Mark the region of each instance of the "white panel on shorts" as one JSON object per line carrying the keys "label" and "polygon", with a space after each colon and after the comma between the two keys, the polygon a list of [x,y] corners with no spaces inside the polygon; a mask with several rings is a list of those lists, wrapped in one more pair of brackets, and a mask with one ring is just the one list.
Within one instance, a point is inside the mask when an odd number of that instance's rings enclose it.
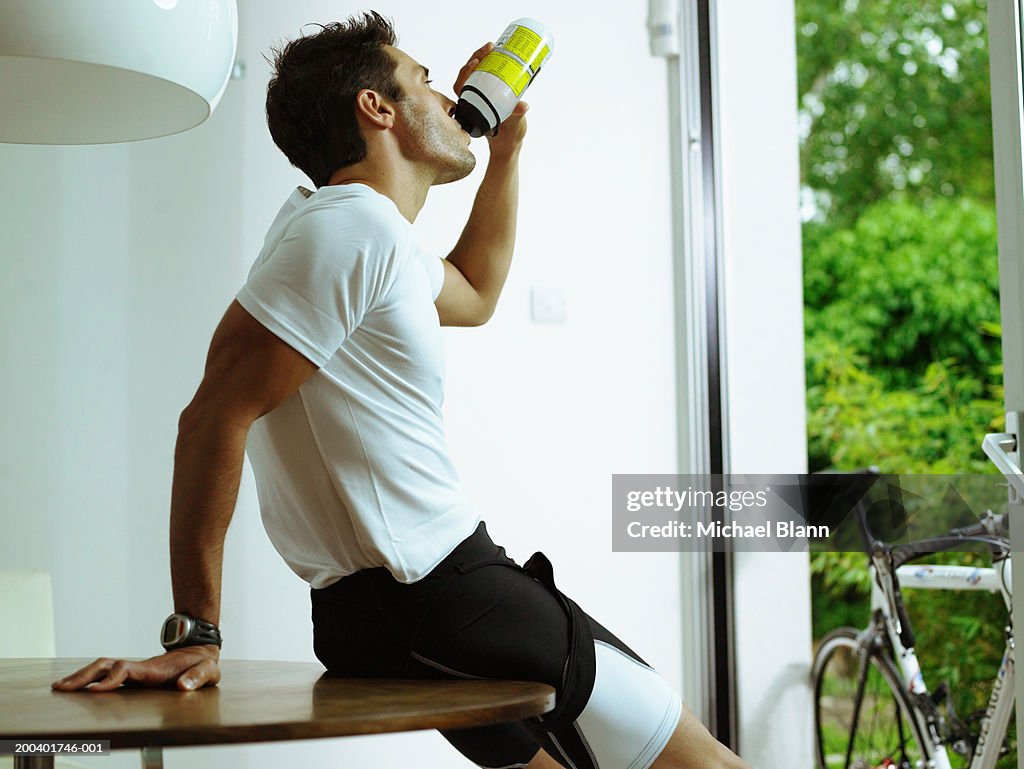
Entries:
{"label": "white panel on shorts", "polygon": [[677,726],[682,710],[682,700],[656,671],[603,641],[595,641],[596,673],[594,688],[584,709],[575,722],[599,769],[648,769],[662,751]]}

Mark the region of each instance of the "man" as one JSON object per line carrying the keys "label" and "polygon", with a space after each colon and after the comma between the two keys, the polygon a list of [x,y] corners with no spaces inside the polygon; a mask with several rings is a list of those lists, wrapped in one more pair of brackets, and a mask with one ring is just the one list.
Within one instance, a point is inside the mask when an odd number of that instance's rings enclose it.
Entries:
{"label": "man", "polygon": [[[250,455],[267,533],[292,569],[311,584],[315,653],[330,671],[349,676],[461,677],[536,680],[554,685],[559,697],[553,713],[523,722],[444,733],[462,753],[482,767],[627,769],[746,766],[707,732],[653,669],[555,587],[550,563],[539,552],[522,568],[491,541],[478,513],[466,502],[449,458],[442,424],[443,372],[441,325],[481,325],[491,316],[509,269],[516,227],[519,156],[526,129],[522,103],[489,140],[490,160],[467,224],[453,251],[444,261],[422,253],[411,228],[431,186],[465,178],[475,166],[467,135],[453,118],[454,102],[431,88],[427,70],[396,47],[393,27],[377,13],[367,13],[290,42],[277,53],[267,98],[268,124],[276,144],[318,189],[294,191],[275,219],[248,280],[214,332],[202,384],[179,420],[171,510],[171,564],[175,611],[163,628],[164,654],[141,662],[101,659],[53,685],[56,689],[106,691],[129,681],[152,685],[172,681],[185,690],[218,683],[221,552],[238,491],[244,451]],[[459,73],[456,92],[488,50],[478,49]]]}

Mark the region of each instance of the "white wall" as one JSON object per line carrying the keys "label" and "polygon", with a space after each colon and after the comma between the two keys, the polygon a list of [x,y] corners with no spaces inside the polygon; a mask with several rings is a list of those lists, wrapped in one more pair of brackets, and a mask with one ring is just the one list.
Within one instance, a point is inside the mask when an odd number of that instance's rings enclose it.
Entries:
{"label": "white wall", "polygon": [[[199,380],[210,334],[258,250],[266,227],[285,196],[302,178],[273,147],[264,125],[263,98],[268,69],[261,56],[275,39],[294,37],[305,22],[333,20],[358,8],[320,0],[274,4],[242,0],[239,56],[248,66],[247,78],[232,82],[211,121],[181,136],[112,147],[0,147],[0,284],[7,288],[0,309],[0,398],[6,407],[0,453],[0,568],[46,568],[54,574],[59,656],[146,655],[158,652],[156,631],[171,605],[167,558],[167,514],[176,420]],[[530,135],[524,154],[519,248],[502,304],[492,322],[481,329],[448,331],[448,435],[467,491],[485,513],[492,534],[518,560],[542,548],[556,564],[560,586],[680,687],[678,558],[671,554],[610,553],[610,474],[674,471],[675,455],[665,87],[663,65],[647,56],[644,4],[625,6],[612,14],[580,13],[579,3],[547,2],[515,8],[515,14],[536,15],[556,31],[556,56],[531,91]],[[312,660],[307,588],[282,563],[261,532],[251,481],[247,476],[227,544],[223,618],[226,657]],[[440,737],[425,733],[252,747],[168,751],[167,766],[217,765],[226,767],[467,765]],[[485,4],[396,0],[378,8],[396,19],[403,48],[449,82],[470,51],[502,30],[512,16]],[[424,240],[442,252],[454,243],[481,173],[463,183],[435,190],[418,223]],[[569,295],[569,322],[544,327],[529,323],[528,294],[533,285],[563,287]],[[138,764],[134,755],[93,760],[107,769]]]}
{"label": "white wall", "polygon": [[[199,381],[209,336],[238,281],[240,210],[236,200],[242,172],[240,91],[230,88],[215,116],[198,129],[175,137],[129,145],[60,148],[0,145],[0,164],[5,170],[0,198],[0,283],[4,288],[0,356],[4,362],[0,391],[4,412],[0,459],[0,568],[44,568],[53,574],[58,656],[147,656],[159,652],[157,632],[171,605],[167,550],[167,512],[177,416]],[[135,755],[92,759],[96,767],[138,766]]]}
{"label": "white wall", "polygon": [[[724,275],[725,395],[728,406],[728,466],[731,473],[806,473],[806,444],[798,158],[797,154],[795,22],[792,0],[769,0],[759,3],[717,3],[718,150],[721,167],[720,214]],[[734,560],[736,659],[740,751],[746,760],[758,768],[812,766],[812,718],[809,676],[811,649],[809,561],[806,554],[737,553]]]}

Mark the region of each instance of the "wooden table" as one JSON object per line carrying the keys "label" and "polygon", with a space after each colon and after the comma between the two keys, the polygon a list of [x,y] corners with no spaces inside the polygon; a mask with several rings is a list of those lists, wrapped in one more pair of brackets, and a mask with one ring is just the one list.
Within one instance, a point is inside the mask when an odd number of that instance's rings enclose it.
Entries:
{"label": "wooden table", "polygon": [[[523,719],[550,711],[555,705],[555,691],[548,685],[526,682],[481,680],[427,681],[331,678],[315,663],[221,660],[222,681],[218,686],[187,692],[170,689],[123,688],[110,692],[55,692],[49,685],[93,660],[89,659],[0,659],[0,740],[39,740],[44,739],[109,740],[111,749],[142,748],[144,767],[162,767],[162,747],[212,745],[306,739],[437,728],[454,729]],[[16,767],[53,767],[53,758],[14,757]]]}

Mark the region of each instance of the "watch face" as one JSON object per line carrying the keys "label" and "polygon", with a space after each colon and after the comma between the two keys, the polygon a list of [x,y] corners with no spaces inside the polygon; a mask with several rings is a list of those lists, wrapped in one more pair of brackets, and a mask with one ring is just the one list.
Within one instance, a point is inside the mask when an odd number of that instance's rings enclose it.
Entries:
{"label": "watch face", "polygon": [[186,637],[188,630],[188,623],[185,617],[178,615],[173,615],[165,621],[161,642],[164,646],[177,643]]}

